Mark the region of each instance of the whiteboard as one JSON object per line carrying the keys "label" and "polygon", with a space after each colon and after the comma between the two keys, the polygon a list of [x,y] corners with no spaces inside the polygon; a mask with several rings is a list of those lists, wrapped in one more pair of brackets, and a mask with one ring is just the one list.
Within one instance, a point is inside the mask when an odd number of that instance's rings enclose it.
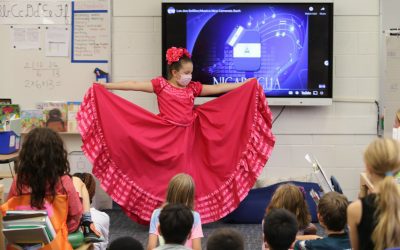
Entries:
{"label": "whiteboard", "polygon": [[381,30],[381,57],[380,92],[381,103],[384,108],[383,112],[384,116],[384,135],[387,137],[392,137],[393,130],[392,129],[394,124],[396,111],[400,108],[400,70],[399,72],[400,64],[400,20],[398,10],[400,7],[400,2],[397,0],[384,0],[380,2],[381,4],[381,22],[380,26]]}
{"label": "whiteboard", "polygon": [[[0,93],[0,98],[10,97],[14,103],[20,104],[22,110],[35,108],[36,103],[46,101],[81,101],[86,91],[96,79],[93,70],[97,67],[111,74],[111,0],[78,0],[73,3],[69,1],[0,1],[0,38]],[[68,31],[68,51],[66,56],[46,56],[46,45],[48,30],[55,27]],[[39,48],[35,48],[34,44],[28,49],[17,49],[14,32],[15,28],[38,29]],[[11,2],[20,5],[12,7],[18,10],[30,11],[30,9],[37,10],[37,6],[49,6],[46,10],[53,9],[52,16],[48,12],[38,11],[34,14],[18,18],[13,15],[6,15],[12,6]],[[63,12],[59,9],[63,16],[53,14],[58,7],[62,6]],[[74,31],[74,16],[78,29]],[[75,44],[75,54],[72,48]],[[74,6],[77,13],[73,13]]]}

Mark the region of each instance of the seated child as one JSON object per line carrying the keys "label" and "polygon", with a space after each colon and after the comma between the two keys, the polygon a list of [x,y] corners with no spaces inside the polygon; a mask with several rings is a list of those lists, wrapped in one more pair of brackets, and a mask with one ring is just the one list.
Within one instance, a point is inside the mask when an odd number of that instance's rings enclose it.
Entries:
{"label": "seated child", "polygon": [[400,217],[399,213],[400,209],[400,187],[396,177],[400,172],[400,142],[389,138],[379,138],[370,143],[364,153],[364,159],[366,174],[373,187],[372,192],[365,196],[353,202],[348,206],[347,213],[347,220],[351,244],[353,249],[358,250],[383,249],[396,248],[400,246]]}
{"label": "seated child", "polygon": [[347,210],[348,202],[347,198],[343,195],[336,192],[329,192],[324,195],[319,202],[318,207],[318,219],[320,223],[324,228],[327,235],[327,237],[322,238],[313,240],[297,241],[295,244],[295,249],[300,250],[338,250],[351,249],[350,241],[349,236],[345,229],[347,221],[347,216],[346,212]]}
{"label": "seated child", "polygon": [[305,190],[301,187],[296,186],[292,184],[283,184],[277,188],[268,206],[267,205],[266,213],[268,214],[269,211],[274,208],[284,208],[286,209],[295,215],[299,226],[299,230],[298,235],[311,235],[316,234],[316,228],[311,222],[311,217],[305,197]]}
{"label": "seated child", "polygon": [[[164,206],[167,204],[182,204],[187,206],[193,210],[194,206],[195,184],[191,176],[186,174],[177,174],[170,180],[167,191],[166,200]],[[194,220],[193,227],[189,237],[184,245],[195,250],[201,250],[201,238],[203,237],[202,226],[200,216],[196,211],[191,211],[193,212]],[[163,242],[163,238],[159,236],[157,229],[159,222],[159,215],[163,208],[163,206],[155,210],[154,211],[151,217],[147,250],[153,250],[157,245],[158,240],[162,246]]]}
{"label": "seated child", "polygon": [[184,245],[190,235],[194,221],[194,217],[192,212],[187,206],[180,204],[167,204],[161,211],[159,217],[159,221],[160,223],[158,227],[159,234],[165,239],[165,245],[159,246],[153,250],[191,250]]}
{"label": "seated child", "polygon": [[[57,194],[66,194],[68,198],[68,213],[67,220],[68,232],[73,232],[77,230],[82,222],[85,239],[86,242],[98,242],[104,240],[96,234],[91,219],[90,212],[89,197],[85,184],[76,185],[77,180],[72,180],[69,174],[69,163],[67,157],[68,156],[61,138],[57,133],[47,128],[37,128],[29,132],[25,139],[19,155],[19,160],[15,167],[16,177],[10,189],[8,199],[17,196],[25,194],[31,194],[30,208],[22,209],[23,210],[29,209],[40,210],[47,209],[51,206],[45,198],[49,196],[52,200]],[[82,194],[82,203],[77,193]]]}
{"label": "seated child", "polygon": [[[99,232],[104,239],[104,241],[99,243],[94,243],[94,250],[106,250],[108,244],[108,240],[110,221],[110,217],[105,213],[100,211],[93,207],[90,207],[90,214],[93,220],[95,227]],[[96,182],[93,176],[89,173],[75,173],[73,176],[73,181],[75,186],[80,186],[82,182],[87,190],[88,194],[88,198],[91,205],[96,191]],[[96,241],[99,235],[95,235]],[[85,204],[84,206],[84,210],[87,209]],[[90,232],[90,230],[86,230],[86,232]],[[80,189],[82,188],[77,188]]]}
{"label": "seated child", "polygon": [[109,250],[142,250],[144,249],[141,243],[137,240],[131,237],[125,236],[127,237],[122,237],[118,238],[111,242],[110,246],[106,249]]}
{"label": "seated child", "polygon": [[228,228],[222,228],[215,230],[209,238],[207,242],[207,250],[244,250],[244,240],[242,236],[238,231]]}
{"label": "seated child", "polygon": [[292,213],[285,209],[280,208],[278,209],[271,209],[264,218],[263,230],[264,238],[264,246],[267,250],[268,247],[271,250],[285,250],[289,249],[293,242],[295,241],[298,230],[298,224],[296,218]]}
{"label": "seated child", "polygon": [[[47,128],[35,128],[27,134],[19,154],[19,159],[15,166],[15,170],[16,176],[13,181],[10,189],[7,202],[2,205],[2,211],[13,210],[47,210],[56,232],[56,237],[60,244],[63,244],[63,249],[72,249],[67,239],[67,233],[76,231],[80,225],[82,214],[82,204],[72,182],[69,172],[69,168],[68,155],[64,147],[63,141],[57,133]],[[66,221],[62,220],[66,217]]]}

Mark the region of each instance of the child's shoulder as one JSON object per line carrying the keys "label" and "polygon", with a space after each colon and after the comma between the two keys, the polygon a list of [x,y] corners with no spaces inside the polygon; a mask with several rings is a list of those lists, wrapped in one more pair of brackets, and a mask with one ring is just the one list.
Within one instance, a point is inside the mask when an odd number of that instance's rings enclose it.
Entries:
{"label": "child's shoulder", "polygon": [[158,208],[154,210],[152,214],[152,217],[157,217],[157,219],[161,211],[161,208]]}
{"label": "child's shoulder", "polygon": [[323,249],[351,249],[349,237],[347,233],[342,233],[344,234],[333,235],[317,239],[309,240],[304,240],[296,241],[294,250],[302,250]]}
{"label": "child's shoulder", "polygon": [[72,177],[70,175],[66,174],[64,175],[62,175],[60,179],[62,179],[60,180],[64,182],[65,181],[69,182],[67,181],[72,182]]}
{"label": "child's shoulder", "polygon": [[154,77],[151,81],[151,82],[155,83],[153,82],[162,83],[167,82],[167,79],[162,76],[156,76],[158,77]]}
{"label": "child's shoulder", "polygon": [[153,78],[151,81],[151,82],[153,86],[154,92],[157,93],[161,92],[161,91],[164,87],[168,85],[168,83],[166,79],[162,76],[160,76]]}
{"label": "child's shoulder", "polygon": [[192,211],[194,219],[194,224],[202,223],[201,222],[201,217],[199,213],[195,211]]}

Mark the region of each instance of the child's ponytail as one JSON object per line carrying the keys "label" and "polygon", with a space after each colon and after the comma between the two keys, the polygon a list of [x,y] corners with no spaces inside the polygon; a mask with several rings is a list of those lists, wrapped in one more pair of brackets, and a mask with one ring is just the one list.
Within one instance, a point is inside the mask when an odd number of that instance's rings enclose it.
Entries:
{"label": "child's ponytail", "polygon": [[375,246],[375,250],[379,250],[387,248],[400,246],[400,189],[394,177],[400,170],[400,143],[392,139],[386,139],[378,139],[371,143],[367,148],[364,155],[364,160],[369,170],[374,174],[383,178],[383,179],[378,185],[379,194],[377,195],[375,200],[377,208],[375,213],[375,217],[377,224],[373,232],[372,237]]}
{"label": "child's ponytail", "polygon": [[372,235],[372,239],[375,244],[375,250],[388,248],[400,246],[400,189],[396,180],[391,173],[388,177],[387,175],[379,185],[379,195],[376,200],[378,207],[376,211],[377,224],[374,230]]}

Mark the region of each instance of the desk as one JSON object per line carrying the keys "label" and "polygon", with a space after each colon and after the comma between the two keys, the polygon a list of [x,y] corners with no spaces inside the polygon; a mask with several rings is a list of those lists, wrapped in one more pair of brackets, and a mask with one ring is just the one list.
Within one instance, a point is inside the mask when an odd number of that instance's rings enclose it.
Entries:
{"label": "desk", "polygon": [[369,179],[367,175],[368,174],[364,172],[360,174],[360,189],[359,198],[360,198],[364,197],[370,193],[374,190],[374,186],[373,185]]}
{"label": "desk", "polygon": [[0,164],[8,164],[10,172],[10,174],[0,174],[0,179],[8,178],[12,178],[14,177],[11,165],[11,162],[15,162],[17,160],[19,151],[14,153],[5,155],[0,154]]}

